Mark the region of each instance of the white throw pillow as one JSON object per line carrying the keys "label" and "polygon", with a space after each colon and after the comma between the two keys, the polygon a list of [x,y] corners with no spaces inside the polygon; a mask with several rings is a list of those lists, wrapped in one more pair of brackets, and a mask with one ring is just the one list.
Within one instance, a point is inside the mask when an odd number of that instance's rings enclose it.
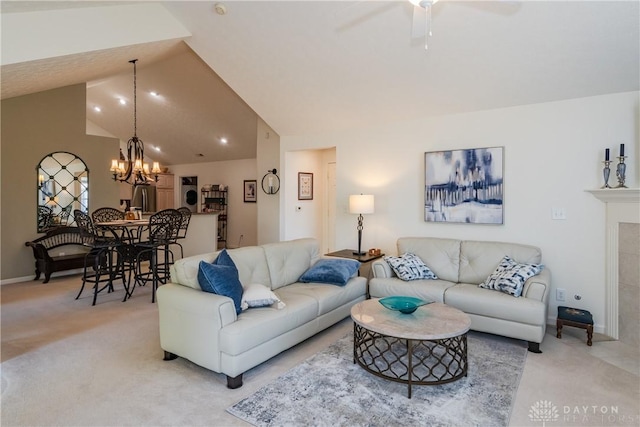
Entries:
{"label": "white throw pillow", "polygon": [[406,253],[400,257],[385,256],[384,258],[400,279],[406,281],[422,279],[437,279],[437,277],[424,263],[417,255],[410,253]]}
{"label": "white throw pillow", "polygon": [[241,302],[241,308],[243,311],[251,308],[271,306],[275,304],[275,308],[280,309],[284,308],[287,305],[279,299],[278,296],[267,287],[261,284],[249,284],[244,290]]}
{"label": "white throw pillow", "polygon": [[515,297],[520,297],[522,293],[524,284],[526,280],[542,271],[545,265],[540,264],[520,264],[505,255],[496,269],[483,283],[479,284],[479,287],[488,289],[497,290],[511,295]]}

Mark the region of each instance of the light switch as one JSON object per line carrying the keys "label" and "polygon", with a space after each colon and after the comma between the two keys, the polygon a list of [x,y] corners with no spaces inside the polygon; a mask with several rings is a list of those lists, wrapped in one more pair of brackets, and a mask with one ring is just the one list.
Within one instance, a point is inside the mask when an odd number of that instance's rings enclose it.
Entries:
{"label": "light switch", "polygon": [[561,207],[552,207],[552,219],[555,220],[566,220],[566,212],[565,208]]}

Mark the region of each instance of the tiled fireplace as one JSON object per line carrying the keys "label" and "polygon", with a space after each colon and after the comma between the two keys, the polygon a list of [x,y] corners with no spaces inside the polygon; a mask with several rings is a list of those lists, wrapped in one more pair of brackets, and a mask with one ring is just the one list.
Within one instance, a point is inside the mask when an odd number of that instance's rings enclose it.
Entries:
{"label": "tiled fireplace", "polygon": [[606,302],[606,315],[605,334],[637,348],[640,344],[640,189],[611,189],[590,191],[596,197],[606,204],[606,263],[605,272]]}

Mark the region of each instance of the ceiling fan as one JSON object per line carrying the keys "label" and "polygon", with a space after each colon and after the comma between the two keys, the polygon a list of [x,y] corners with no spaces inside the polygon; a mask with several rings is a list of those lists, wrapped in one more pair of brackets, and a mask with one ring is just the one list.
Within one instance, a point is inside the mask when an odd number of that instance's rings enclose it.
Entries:
{"label": "ceiling fan", "polygon": [[[428,39],[432,34],[431,28],[432,18],[432,9],[439,0],[408,0],[408,2],[391,2],[396,4],[401,3],[413,5],[412,23],[411,34],[412,39],[424,39],[424,44],[425,50],[428,49]],[[487,12],[506,16],[514,14],[520,9],[522,0],[463,0],[457,2],[466,7],[472,7]],[[394,6],[385,6],[369,13],[341,26],[339,31],[344,31],[350,27],[357,25],[377,14],[381,13]],[[358,0],[345,9],[349,9],[369,0]],[[442,3],[455,2],[455,0],[443,0]]]}
{"label": "ceiling fan", "polygon": [[416,39],[424,37],[426,51],[428,48],[428,37],[432,36],[431,25],[431,9],[438,0],[408,0],[414,5],[412,23],[412,38]]}

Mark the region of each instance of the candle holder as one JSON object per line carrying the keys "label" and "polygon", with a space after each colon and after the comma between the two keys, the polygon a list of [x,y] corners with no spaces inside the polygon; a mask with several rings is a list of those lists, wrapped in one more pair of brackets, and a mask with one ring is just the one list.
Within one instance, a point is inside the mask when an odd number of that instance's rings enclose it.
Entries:
{"label": "candle holder", "polygon": [[619,162],[616,169],[616,176],[618,180],[618,185],[614,188],[627,188],[625,184],[626,164],[624,162],[627,156],[618,156]]}
{"label": "candle holder", "polygon": [[606,161],[603,161],[604,166],[603,173],[604,181],[604,185],[601,187],[602,189],[611,188],[609,184],[608,185],[608,181],[610,177],[610,164],[613,163],[609,160],[604,160]]}
{"label": "candle holder", "polygon": [[261,182],[261,186],[265,194],[273,195],[279,192],[280,186],[280,180],[277,174],[277,169],[268,170],[263,177]]}

